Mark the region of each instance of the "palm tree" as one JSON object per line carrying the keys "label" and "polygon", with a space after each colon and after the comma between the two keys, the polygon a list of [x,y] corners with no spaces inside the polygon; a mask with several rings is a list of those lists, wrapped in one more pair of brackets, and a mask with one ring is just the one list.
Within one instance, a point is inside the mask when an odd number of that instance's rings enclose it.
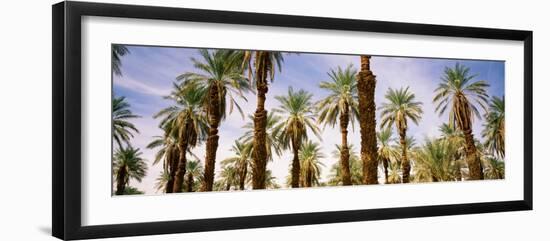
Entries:
{"label": "palm tree", "polygon": [[314,119],[315,115],[311,108],[312,104],[311,102],[312,94],[309,93],[303,90],[296,92],[290,86],[286,96],[278,96],[274,97],[280,102],[280,106],[272,111],[283,115],[283,120],[275,128],[275,133],[279,133],[278,138],[283,149],[292,149],[293,153],[292,168],[291,174],[292,178],[291,186],[295,188],[299,187],[300,169],[299,150],[302,145],[303,141],[307,140],[308,135],[307,133],[309,129],[311,131],[321,140],[319,129],[316,124]]}
{"label": "palm tree", "polygon": [[113,44],[112,47],[112,53],[111,64],[113,72],[117,75],[121,76],[122,72],[120,68],[122,64],[121,63],[121,56],[123,56],[129,53],[131,53],[130,52],[127,47],[117,44]]}
{"label": "palm tree", "polygon": [[390,127],[394,124],[399,134],[401,147],[401,155],[402,175],[403,183],[409,183],[410,167],[410,163],[407,156],[406,139],[406,133],[408,126],[407,122],[410,120],[417,125],[423,113],[421,107],[422,103],[415,101],[415,94],[409,91],[409,87],[396,90],[390,88],[384,97],[390,102],[383,103],[380,109],[382,110],[381,115],[382,120],[381,125],[382,128],[386,127]]}
{"label": "palm tree", "polygon": [[223,191],[227,191],[231,190],[231,187],[239,185],[238,184],[238,180],[237,175],[238,177],[238,171],[235,167],[231,166],[224,166],[221,171],[220,176],[217,182],[216,183],[216,190]]}
{"label": "palm tree", "polygon": [[324,81],[320,83],[320,88],[327,90],[331,93],[326,97],[317,103],[317,107],[319,110],[318,123],[330,124],[333,128],[339,118],[339,122],[341,134],[341,142],[342,152],[340,161],[342,169],[342,173],[343,185],[352,185],[351,179],[349,159],[350,157],[347,139],[348,131],[348,125],[351,121],[353,127],[355,120],[358,116],[357,87],[357,82],[355,76],[357,71],[353,68],[352,64],[343,69],[339,67],[336,69],[331,69],[328,74],[331,79],[330,82]]}
{"label": "palm tree", "polygon": [[[358,185],[362,183],[362,163],[360,162],[360,158],[355,151],[353,144],[350,144],[348,148],[349,148],[350,159],[349,159],[351,179],[353,185]],[[343,184],[341,166],[339,162],[337,162],[331,167],[330,174],[328,184],[334,186]],[[340,156],[342,152],[340,145],[336,145],[336,150],[333,151],[332,154],[333,157],[339,160],[342,158]]]}
{"label": "palm tree", "polygon": [[266,176],[265,187],[268,189],[279,189],[280,187],[280,186],[276,181],[276,177],[273,176],[271,170],[267,170],[266,172]]}
{"label": "palm tree", "polygon": [[203,169],[202,165],[200,161],[196,160],[194,161],[192,160],[187,162],[187,173],[185,179],[185,184],[186,192],[193,192],[193,191],[195,187],[195,180],[201,176],[203,171]]}
{"label": "palm tree", "polygon": [[443,76],[441,77],[442,81],[436,89],[436,94],[433,100],[437,105],[435,110],[441,115],[449,108],[449,123],[454,126],[457,126],[464,134],[466,150],[466,163],[468,164],[470,180],[478,180],[483,179],[483,173],[479,156],[476,150],[474,139],[472,132],[472,124],[474,116],[480,118],[478,107],[486,109],[487,100],[488,96],[486,92],[488,85],[485,81],[479,81],[471,82],[475,75],[471,75],[469,68],[457,63],[453,69],[446,67]]}
{"label": "palm tree", "polygon": [[389,183],[388,178],[388,170],[390,161],[398,155],[397,151],[392,147],[390,142],[392,139],[392,132],[391,128],[386,128],[381,130],[381,131],[377,133],[378,144],[378,156],[382,165],[384,170],[385,182],[385,183]]}
{"label": "palm tree", "polygon": [[482,135],[486,140],[484,144],[487,148],[487,149],[500,158],[504,158],[505,152],[505,106],[504,97],[500,98],[495,96],[493,96],[490,103],[488,112],[485,116],[486,120],[486,124],[484,124],[484,129]]}
{"label": "palm tree", "polygon": [[357,75],[358,101],[359,121],[360,125],[361,145],[361,158],[363,165],[363,184],[378,184],[378,169],[377,171],[378,162],[376,136],[376,114],[375,93],[376,81],[375,77],[370,69],[370,56],[361,55],[360,58],[361,64],[360,70]]}
{"label": "palm tree", "polygon": [[[167,186],[167,184],[170,180],[170,174],[164,170],[163,171],[162,170],[157,178],[156,177],[155,187],[157,191],[167,192],[168,191]],[[168,190],[173,190],[173,185],[171,189]]]}
{"label": "palm tree", "polygon": [[[273,160],[273,156],[274,152],[279,157],[282,153],[282,151],[277,136],[278,133],[275,132],[275,128],[279,123],[282,118],[278,116],[271,112],[270,112],[267,117],[265,128],[265,143],[267,155],[267,160],[269,161]],[[246,130],[242,137],[238,139],[251,147],[250,153],[251,159],[254,152],[254,147],[255,129],[254,125],[255,117],[251,115],[249,115],[250,122],[246,123],[243,127]],[[252,158],[252,163],[250,163],[253,170],[255,164]],[[258,168],[261,173],[266,168]],[[256,177],[260,178],[258,175]]]}
{"label": "palm tree", "polygon": [[248,173],[248,167],[252,165],[251,152],[252,154],[252,146],[251,142],[245,143],[240,142],[236,140],[232,146],[231,150],[235,155],[231,157],[227,158],[222,161],[222,166],[230,166],[237,170],[238,181],[240,190],[245,190],[245,184]]}
{"label": "palm tree", "polygon": [[132,123],[127,120],[131,119],[138,118],[138,115],[134,115],[130,109],[130,105],[125,101],[125,97],[114,97],[112,101],[113,137],[117,144],[119,148],[123,148],[123,142],[128,146],[130,138],[134,137],[132,132],[139,133],[139,130]]}
{"label": "palm tree", "polygon": [[134,179],[141,183],[142,178],[146,175],[147,167],[146,161],[141,157],[142,153],[140,152],[139,148],[133,148],[132,146],[128,146],[128,147],[117,150],[114,156],[114,161],[113,166],[116,177],[116,195],[123,195],[126,187],[129,183],[129,179]]}
{"label": "palm tree", "polygon": [[156,118],[162,117],[161,126],[168,126],[164,129],[173,133],[172,135],[176,136],[179,152],[176,172],[174,181],[173,192],[182,192],[187,163],[186,153],[192,148],[196,146],[206,134],[207,124],[206,118],[202,111],[202,100],[205,93],[206,89],[194,83],[187,83],[186,87],[174,84],[174,89],[170,95],[164,98],[174,101],[174,105],[161,110],[153,117]]}
{"label": "palm tree", "polygon": [[[394,184],[401,183],[402,181],[401,176],[399,172],[400,172],[399,164],[396,162],[390,162],[389,167],[388,181],[386,182],[389,184]],[[415,176],[416,178],[416,175]]]}
{"label": "palm tree", "polygon": [[307,187],[312,187],[313,183],[318,185],[321,173],[321,167],[324,167],[324,164],[319,160],[326,157],[324,155],[321,151],[319,144],[311,141],[306,141],[308,142],[303,143],[300,149],[299,155],[301,170],[301,175],[303,183],[302,186]]}
{"label": "palm tree", "polygon": [[448,123],[444,123],[439,127],[440,133],[441,131],[441,136],[440,140],[445,140],[451,143],[457,147],[454,156],[454,160],[456,163],[456,174],[458,181],[463,179],[462,173],[463,157],[465,154],[465,147],[464,136],[461,130],[453,126]]}
{"label": "palm tree", "polygon": [[485,173],[485,178],[490,179],[504,179],[505,177],[505,167],[504,162],[498,159],[499,158],[492,157],[488,156],[490,157],[484,158],[485,168],[485,170],[484,175]]}
{"label": "palm tree", "polygon": [[177,77],[178,80],[183,80],[184,84],[191,83],[197,83],[200,87],[205,89],[206,93],[203,96],[203,102],[208,122],[208,136],[206,142],[206,149],[205,166],[203,184],[201,188],[204,191],[212,191],[213,186],[216,155],[219,139],[218,130],[220,123],[227,115],[227,105],[229,105],[229,114],[235,108],[244,116],[240,107],[235,98],[240,97],[245,100],[247,99],[243,96],[243,91],[248,91],[250,88],[248,81],[241,73],[240,63],[233,55],[233,51],[221,50],[208,51],[202,48],[199,52],[202,59],[198,60],[194,58],[191,59],[195,68],[201,72],[187,72]]}
{"label": "palm tree", "polygon": [[[243,60],[243,70],[248,69],[249,79],[253,80],[255,86],[257,91],[257,107],[253,118],[254,128],[254,137],[252,158],[254,162],[253,169],[253,189],[265,189],[265,175],[268,156],[267,140],[268,114],[265,108],[266,95],[268,91],[268,76],[272,83],[273,82],[276,68],[281,71],[282,62],[284,61],[282,53],[273,51],[238,51],[239,58]],[[254,78],[251,78],[251,76],[254,71]]]}
{"label": "palm tree", "polygon": [[[431,180],[429,180],[435,182],[444,181],[450,181],[457,180],[455,176],[456,172],[455,173],[457,163],[454,160],[457,147],[451,142],[444,140],[432,140],[428,139],[423,146],[414,152],[413,155],[416,164],[415,168],[426,172],[425,176],[429,176]],[[421,175],[422,171],[415,175]]]}
{"label": "palm tree", "polygon": [[157,186],[157,190],[162,190],[166,193],[172,193],[174,188],[174,182],[178,165],[179,157],[180,153],[179,150],[177,137],[176,132],[170,131],[171,126],[165,126],[164,132],[164,136],[156,136],[151,143],[150,142],[147,146],[148,149],[153,149],[158,147],[162,147],[157,151],[153,164],[154,165],[158,164],[162,159],[163,163],[163,171],[160,176],[157,180],[157,185],[165,184],[162,186]]}

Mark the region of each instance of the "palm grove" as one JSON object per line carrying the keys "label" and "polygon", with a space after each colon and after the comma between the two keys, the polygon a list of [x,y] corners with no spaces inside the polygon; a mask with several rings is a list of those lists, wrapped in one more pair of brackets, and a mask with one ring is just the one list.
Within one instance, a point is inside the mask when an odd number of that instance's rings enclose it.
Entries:
{"label": "palm grove", "polygon": [[[371,56],[357,56],[358,70],[352,65],[336,66],[327,72],[326,80],[320,81],[318,87],[329,93],[316,102],[310,91],[288,87],[287,94],[272,96],[278,106],[267,111],[265,104],[270,85],[277,79],[277,74],[283,70],[285,53],[269,51],[201,50],[196,58],[189,58],[195,70],[176,75],[172,89],[164,98],[173,104],[159,109],[155,115],[163,134],[152,138],[147,148],[155,150],[154,165],[163,164],[162,172],[158,174],[155,189],[166,193],[181,192],[262,189],[275,189],[284,186],[295,188],[301,187],[378,184],[381,179],[385,184],[493,179],[504,179],[504,96],[488,96],[486,81],[477,80],[469,68],[458,63],[442,70],[441,79],[433,94],[434,110],[427,110],[407,85],[397,89],[390,88],[385,91],[384,102],[377,107],[375,102],[376,78],[370,67]],[[115,96],[112,101],[114,150],[113,167],[114,193],[118,195],[143,193],[129,185],[130,178],[140,182],[147,172],[147,162],[139,148],[134,148],[130,143],[135,134],[140,132],[131,121],[141,117],[132,113],[131,107],[123,96]],[[219,129],[228,115],[238,114],[247,122],[243,126],[242,136],[233,140],[232,156],[220,158],[217,154],[220,138]],[[412,124],[417,126],[426,110],[448,118],[448,122],[440,124],[438,137],[416,140],[407,132]],[[291,158],[286,183],[279,183],[267,167],[268,162],[274,161],[285,153],[291,153]],[[320,145],[323,128],[339,128],[341,142],[331,150],[323,150]],[[131,53],[123,45],[114,45],[112,51],[113,74],[121,75],[122,56]],[[249,92],[256,96],[256,109],[254,113],[243,113],[241,103],[254,101],[244,97]],[[473,119],[483,120],[482,141],[473,137]],[[348,138],[348,133],[359,128],[360,141],[352,144]],[[204,162],[193,152],[199,148],[205,148]],[[330,171],[328,180],[323,182],[321,174],[324,167]],[[338,161],[327,168],[322,160],[330,158]],[[376,118],[377,109],[381,117]],[[220,171],[215,172],[217,164]]]}

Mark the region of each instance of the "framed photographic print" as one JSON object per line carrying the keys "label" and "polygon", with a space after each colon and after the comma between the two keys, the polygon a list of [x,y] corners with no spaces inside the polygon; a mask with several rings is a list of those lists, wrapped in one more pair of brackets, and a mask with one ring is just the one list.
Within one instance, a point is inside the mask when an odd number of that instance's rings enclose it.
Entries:
{"label": "framed photographic print", "polygon": [[526,31],[284,15],[66,1],[53,5],[53,236],[63,239],[79,239],[235,229],[524,210],[532,210],[532,31]]}

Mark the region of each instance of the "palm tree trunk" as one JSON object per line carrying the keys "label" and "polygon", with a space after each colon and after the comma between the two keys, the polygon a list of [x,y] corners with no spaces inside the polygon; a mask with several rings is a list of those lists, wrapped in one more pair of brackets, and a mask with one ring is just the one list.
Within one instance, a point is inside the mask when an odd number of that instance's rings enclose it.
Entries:
{"label": "palm tree trunk", "polygon": [[194,190],[192,190],[194,183],[194,178],[192,173],[188,173],[186,183],[186,192],[191,192]]}
{"label": "palm tree trunk", "polygon": [[225,191],[230,191],[231,185],[230,181],[229,183],[228,181],[225,188]]}
{"label": "palm tree trunk", "polygon": [[241,172],[239,176],[239,188],[240,190],[244,190],[245,189],[245,185],[247,173],[248,172],[247,167],[248,166],[245,162],[241,168]]}
{"label": "palm tree trunk", "polygon": [[221,117],[219,95],[219,91],[216,85],[213,85],[209,90],[209,94],[210,102],[208,107],[209,125],[208,135],[206,143],[206,153],[205,162],[204,177],[203,184],[201,188],[202,191],[212,191],[214,180],[215,162],[218,145],[219,138],[218,134],[218,130]]}
{"label": "palm tree trunk", "polygon": [[127,173],[126,172],[126,168],[121,166],[117,173],[117,184],[116,195],[123,195],[126,184],[125,182]]}
{"label": "palm tree trunk", "polygon": [[[172,193],[174,188],[174,184],[177,166],[178,161],[177,163],[175,156],[178,154],[176,153],[169,153],[167,158],[169,159],[169,166],[168,170],[169,174],[169,179],[166,184],[165,191],[167,193]],[[177,159],[179,160],[179,156]]]}
{"label": "palm tree trunk", "polygon": [[361,158],[363,165],[363,184],[378,184],[377,169],[378,157],[377,153],[376,132],[376,108],[374,98],[376,82],[375,77],[370,70],[370,56],[361,56],[361,68],[357,76],[358,81],[359,111],[359,116],[361,140]]}
{"label": "palm tree trunk", "polygon": [[348,130],[347,129],[349,121],[349,107],[346,102],[344,112],[340,115],[340,119],[341,139],[342,145],[340,157],[340,163],[342,170],[342,181],[344,186],[350,185],[352,184],[349,163],[349,157],[350,157],[348,144],[347,139]]}
{"label": "palm tree trunk", "polygon": [[401,150],[402,148],[402,164],[401,162],[403,174],[401,175],[403,176],[402,181],[404,183],[409,183],[410,169],[411,169],[407,154],[406,132],[406,128],[400,128],[399,131]]}
{"label": "palm tree trunk", "polygon": [[469,173],[469,180],[484,180],[483,174],[483,170],[481,164],[480,158],[477,154],[477,149],[476,149],[474,140],[471,128],[466,128],[462,131],[464,132],[466,148],[466,161],[468,165]]}
{"label": "palm tree trunk", "polygon": [[265,176],[267,160],[266,139],[267,112],[264,108],[266,97],[266,93],[268,92],[267,77],[267,69],[268,53],[264,51],[259,51],[255,54],[258,61],[258,66],[256,66],[257,103],[257,107],[254,116],[254,134],[253,151],[254,149],[253,158],[254,163],[253,174],[253,189],[265,189]]}
{"label": "palm tree trunk", "polygon": [[293,147],[293,151],[292,170],[291,172],[292,180],[291,184],[292,188],[297,188],[299,187],[300,177],[300,163],[298,154],[299,150],[299,145],[294,141],[293,140],[292,149]]}
{"label": "palm tree trunk", "polygon": [[311,187],[312,185],[312,173],[311,168],[308,167],[307,172],[306,170],[305,186],[306,187]]}
{"label": "palm tree trunk", "polygon": [[389,183],[388,178],[388,170],[389,160],[387,158],[383,158],[382,162],[384,170],[385,182],[385,184],[388,184]]}
{"label": "palm tree trunk", "polygon": [[175,179],[173,188],[173,192],[175,193],[179,193],[183,191],[183,184],[184,178],[186,171],[186,163],[187,165],[186,153],[188,146],[187,141],[183,140],[182,144],[181,144],[179,157]]}

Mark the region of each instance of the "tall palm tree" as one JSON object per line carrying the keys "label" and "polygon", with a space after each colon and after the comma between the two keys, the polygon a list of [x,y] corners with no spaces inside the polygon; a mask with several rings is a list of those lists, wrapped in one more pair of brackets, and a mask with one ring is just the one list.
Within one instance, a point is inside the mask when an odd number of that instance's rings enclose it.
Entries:
{"label": "tall palm tree", "polygon": [[[420,170],[425,170],[430,178],[433,182],[457,180],[455,176],[456,164],[454,161],[454,156],[457,147],[451,142],[444,140],[432,140],[428,139],[423,146],[414,152],[413,156],[416,162],[416,167]],[[416,174],[420,176],[420,173]]]}
{"label": "tall palm tree", "polygon": [[332,81],[324,81],[320,83],[320,88],[330,91],[329,95],[317,103],[317,107],[319,110],[318,119],[318,123],[330,124],[333,128],[338,119],[340,125],[342,154],[340,156],[340,160],[342,172],[343,185],[352,185],[349,160],[350,156],[347,138],[348,132],[348,126],[351,121],[353,127],[356,118],[358,118],[357,83],[355,76],[357,71],[350,65],[343,69],[337,66],[337,69],[331,69],[328,75]]}
{"label": "tall palm tree", "polygon": [[132,132],[139,133],[139,130],[128,120],[131,119],[139,118],[139,116],[132,113],[130,109],[130,104],[126,103],[125,97],[121,96],[122,97],[114,97],[112,101],[113,137],[117,144],[119,148],[123,148],[123,142],[128,146],[130,138],[134,137]]}
{"label": "tall palm tree", "polygon": [[113,166],[116,177],[116,195],[123,195],[126,187],[129,183],[129,179],[134,179],[141,183],[142,178],[146,176],[147,166],[146,161],[141,157],[142,153],[138,148],[133,148],[131,145],[125,148],[119,149],[115,152]]}
{"label": "tall palm tree", "polygon": [[131,53],[130,52],[127,47],[117,44],[113,44],[112,46],[112,50],[111,63],[112,69],[115,74],[120,76],[122,75],[121,66],[121,56],[123,56],[129,53]]}
{"label": "tall palm tree", "polygon": [[211,191],[213,186],[216,155],[219,138],[218,131],[220,123],[228,114],[227,107],[229,105],[229,114],[235,108],[244,116],[236,98],[239,97],[245,100],[247,99],[243,96],[243,91],[248,91],[250,86],[247,80],[242,74],[239,61],[235,58],[232,51],[222,50],[209,51],[204,49],[198,50],[202,59],[198,60],[194,58],[191,59],[198,72],[187,72],[177,77],[178,80],[183,80],[185,84],[193,82],[197,84],[206,90],[203,98],[203,102],[208,121],[208,136],[206,142],[206,149],[205,166],[203,184],[201,188],[204,191]]}
{"label": "tall palm tree", "polygon": [[187,171],[185,179],[185,188],[186,192],[193,192],[195,188],[195,182],[198,177],[199,179],[202,174],[203,170],[203,168],[201,162],[197,160],[192,160],[187,162],[187,168],[186,166]]}
{"label": "tall palm tree", "polygon": [[[362,168],[362,164],[359,157],[355,151],[353,144],[350,144],[348,148],[349,148],[349,152],[350,156],[349,160],[350,168],[351,180],[353,185],[358,185],[362,183],[362,174],[363,176]],[[334,186],[343,184],[341,166],[339,162],[337,162],[331,167],[330,174],[328,184]],[[332,151],[332,156],[340,161],[341,157],[340,156],[342,152],[341,149],[342,149],[340,145],[336,145],[336,150]]]}
{"label": "tall palm tree", "polygon": [[225,159],[220,163],[224,166],[232,166],[237,172],[239,187],[240,190],[244,190],[249,166],[252,166],[251,152],[252,152],[252,142],[244,143],[240,142],[236,140],[232,146],[231,151],[234,152],[234,156]]}
{"label": "tall palm tree", "polygon": [[464,134],[466,150],[466,160],[469,170],[469,178],[472,180],[478,180],[483,179],[483,173],[480,159],[475,146],[474,137],[472,133],[472,124],[474,116],[480,119],[480,114],[478,107],[486,109],[488,96],[485,89],[489,86],[484,80],[472,81],[476,75],[471,75],[468,67],[457,63],[454,68],[446,67],[443,75],[441,78],[442,81],[436,89],[436,94],[433,100],[436,104],[436,110],[441,116],[449,108],[449,123],[454,126],[457,126]]}
{"label": "tall palm tree", "polygon": [[422,103],[415,100],[415,94],[409,91],[409,87],[396,90],[390,88],[386,93],[385,97],[388,102],[382,104],[380,108],[382,110],[381,115],[381,128],[390,127],[395,124],[395,126],[399,134],[401,147],[402,147],[401,158],[401,162],[403,174],[403,183],[409,183],[410,167],[410,163],[407,155],[406,140],[406,132],[408,128],[408,120],[410,120],[417,125],[423,112],[421,107]]}
{"label": "tall palm tree", "polygon": [[361,158],[363,165],[363,184],[378,184],[378,162],[376,136],[376,114],[375,93],[376,81],[375,76],[370,69],[370,56],[362,55],[360,58],[360,70],[357,75],[358,103],[360,129],[361,141]]}
{"label": "tall palm tree", "polygon": [[501,158],[504,158],[505,152],[505,106],[504,97],[500,98],[495,96],[493,96],[490,103],[488,112],[485,116],[486,122],[484,125],[484,129],[481,135],[486,139],[484,144],[492,153]]}
{"label": "tall palm tree", "polygon": [[163,132],[164,130],[164,135],[155,137],[152,142],[147,145],[148,149],[160,148],[155,155],[155,160],[154,158],[153,165],[158,164],[162,159],[163,163],[163,171],[160,177],[162,179],[157,179],[157,185],[164,184],[164,186],[158,186],[157,190],[162,190],[166,193],[172,193],[174,188],[174,182],[178,165],[179,157],[180,153],[179,150],[177,137],[176,132],[170,131],[171,126],[165,126]]}
{"label": "tall palm tree", "polygon": [[300,149],[299,155],[301,170],[301,175],[303,183],[302,186],[305,187],[310,187],[314,184],[318,185],[321,173],[321,169],[325,165],[319,160],[325,158],[318,143],[315,143],[311,141],[307,141],[303,143]]}
{"label": "tall palm tree", "polygon": [[311,102],[312,94],[302,90],[295,92],[292,87],[289,87],[288,92],[286,96],[277,96],[275,97],[280,103],[279,107],[274,109],[273,111],[282,115],[282,121],[275,128],[275,132],[278,133],[278,140],[280,141],[282,149],[292,149],[293,153],[292,168],[291,174],[292,178],[291,186],[295,188],[299,187],[300,171],[299,151],[302,144],[308,137],[308,130],[312,131],[314,135],[321,139],[319,129],[315,122],[315,114],[311,108],[312,104]]}
{"label": "tall palm tree", "polygon": [[158,112],[153,118],[162,118],[161,122],[161,126],[168,126],[165,130],[170,130],[177,139],[179,154],[179,158],[174,181],[173,192],[182,192],[187,163],[186,155],[189,150],[199,144],[202,138],[206,136],[207,122],[206,118],[202,111],[203,96],[205,95],[206,89],[194,83],[187,83],[186,86],[174,84],[174,89],[170,95],[165,98],[174,101],[174,104]]}
{"label": "tall palm tree", "polygon": [[253,72],[255,77],[248,79],[251,79],[256,87],[257,93],[257,105],[253,120],[254,126],[254,137],[252,158],[254,162],[253,169],[253,189],[265,189],[265,175],[268,156],[268,152],[266,143],[268,138],[266,133],[268,125],[268,114],[265,108],[266,95],[268,91],[268,77],[273,82],[275,78],[275,71],[277,68],[281,72],[281,67],[284,60],[282,53],[273,51],[239,51],[238,54],[243,62],[244,69],[248,69],[250,78]]}
{"label": "tall palm tree", "polygon": [[391,128],[386,128],[381,130],[381,131],[377,133],[378,145],[378,156],[383,167],[384,171],[385,183],[389,183],[388,178],[388,171],[389,165],[391,160],[397,156],[398,156],[396,149],[392,147],[390,142],[392,141],[392,132]]}

